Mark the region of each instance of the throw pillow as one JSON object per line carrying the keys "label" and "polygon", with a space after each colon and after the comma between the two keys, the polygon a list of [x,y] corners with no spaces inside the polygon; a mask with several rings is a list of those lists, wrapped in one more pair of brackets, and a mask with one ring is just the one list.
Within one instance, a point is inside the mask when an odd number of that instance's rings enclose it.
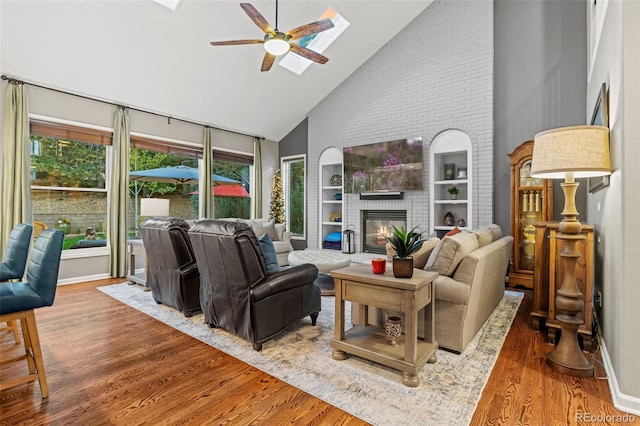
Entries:
{"label": "throw pillow", "polygon": [[272,241],[279,241],[278,235],[277,231],[275,227],[274,221],[266,223],[262,226],[258,225],[254,222],[253,227],[254,233],[259,236],[267,233]]}
{"label": "throw pillow", "polygon": [[340,232],[333,232],[329,234],[324,238],[324,241],[331,242],[341,242],[342,238],[342,236]]}
{"label": "throw pillow", "polygon": [[258,240],[266,261],[267,269],[269,271],[279,271],[279,266],[276,253],[275,248],[271,239],[268,233],[264,233]]}
{"label": "throw pillow", "polygon": [[445,234],[445,236],[452,236],[457,234],[461,232],[459,228],[457,226]]}
{"label": "throw pillow", "polygon": [[430,254],[439,242],[441,240],[436,237],[424,241],[421,247],[417,252],[412,255],[413,259],[413,264],[414,268],[420,269],[424,269]]}
{"label": "throw pillow", "polygon": [[434,249],[429,257],[425,269],[437,272],[441,275],[452,276],[458,265],[465,256],[478,248],[478,239],[474,233],[463,231],[453,236],[445,236]]}
{"label": "throw pillow", "polygon": [[478,239],[479,245],[480,248],[485,246],[493,242],[493,234],[492,230],[488,227],[485,226],[471,232],[475,233]]}

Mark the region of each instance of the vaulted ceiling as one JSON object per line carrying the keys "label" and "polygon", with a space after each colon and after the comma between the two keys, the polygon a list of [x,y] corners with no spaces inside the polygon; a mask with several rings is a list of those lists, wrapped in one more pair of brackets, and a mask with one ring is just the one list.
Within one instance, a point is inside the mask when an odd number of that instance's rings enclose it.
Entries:
{"label": "vaulted ceiling", "polygon": [[[215,126],[278,141],[306,117],[308,112],[429,5],[431,0],[391,1],[342,0],[338,1],[280,1],[278,27],[287,30],[314,21],[330,6],[350,22],[350,26],[323,54],[331,59],[324,65],[313,64],[300,76],[276,65],[268,72],[259,72],[264,50],[261,44],[251,45],[212,47],[209,41],[261,38],[263,34],[239,6],[240,1],[182,0],[173,11],[151,0],[34,1],[2,0],[0,4],[0,67],[3,74],[39,84]],[[271,24],[275,24],[275,1],[249,1]]]}

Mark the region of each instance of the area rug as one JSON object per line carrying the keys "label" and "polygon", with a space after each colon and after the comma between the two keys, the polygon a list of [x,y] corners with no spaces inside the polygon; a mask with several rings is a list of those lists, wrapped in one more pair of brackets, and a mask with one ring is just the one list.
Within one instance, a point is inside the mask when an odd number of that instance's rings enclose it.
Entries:
{"label": "area rug", "polygon": [[[98,288],[104,293],[174,328],[214,347],[374,425],[433,425],[438,424],[465,425],[469,423],[523,296],[520,292],[505,291],[505,296],[488,320],[464,351],[459,355],[440,349],[437,353],[437,363],[425,365],[419,374],[420,382],[419,387],[411,388],[401,384],[401,372],[354,356],[342,361],[333,360],[329,342],[334,333],[334,297],[322,297],[322,310],[314,328],[306,317],[281,336],[265,343],[261,352],[254,351],[250,343],[220,329],[213,330],[204,324],[202,314],[187,318],[175,310],[155,303],[150,292],[144,292],[138,287],[124,283]],[[347,302],[346,311],[349,325],[350,307]]]}

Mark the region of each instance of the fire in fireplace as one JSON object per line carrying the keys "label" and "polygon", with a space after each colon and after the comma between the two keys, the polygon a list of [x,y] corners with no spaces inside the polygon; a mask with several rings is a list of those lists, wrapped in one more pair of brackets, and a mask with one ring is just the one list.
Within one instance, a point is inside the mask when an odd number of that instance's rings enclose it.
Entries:
{"label": "fire in fireplace", "polygon": [[362,243],[363,251],[370,253],[386,254],[386,237],[391,235],[394,226],[398,228],[402,226],[406,228],[407,224],[407,214],[406,210],[361,210],[362,218],[361,222],[362,226]]}

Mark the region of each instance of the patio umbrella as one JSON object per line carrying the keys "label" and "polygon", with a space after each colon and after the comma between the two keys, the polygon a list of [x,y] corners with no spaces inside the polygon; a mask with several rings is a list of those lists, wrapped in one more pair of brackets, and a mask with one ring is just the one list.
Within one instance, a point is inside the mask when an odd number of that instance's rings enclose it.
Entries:
{"label": "patio umbrella", "polygon": [[[198,169],[182,165],[177,166],[171,166],[130,172],[130,179],[135,181],[150,182],[158,182],[174,184],[193,184],[198,183],[199,173]],[[213,179],[214,184],[221,185],[237,185],[242,182],[222,176],[214,174]]]}

